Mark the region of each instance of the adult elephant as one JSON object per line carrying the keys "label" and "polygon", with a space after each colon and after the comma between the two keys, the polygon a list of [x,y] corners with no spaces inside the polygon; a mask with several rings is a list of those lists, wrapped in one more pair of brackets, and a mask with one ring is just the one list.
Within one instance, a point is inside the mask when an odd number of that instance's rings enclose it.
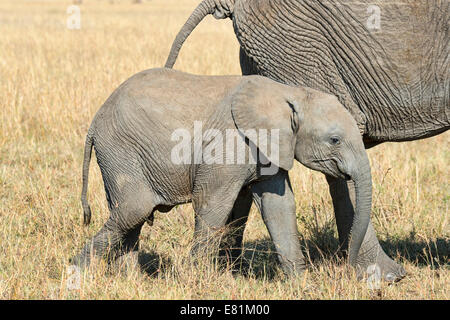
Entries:
{"label": "adult elephant", "polygon": [[[384,142],[399,142],[427,138],[444,132],[450,128],[449,113],[450,90],[448,54],[449,38],[448,30],[449,12],[449,0],[412,1],[408,0],[386,1],[360,0],[356,1],[331,0],[325,1],[291,0],[205,0],[197,7],[176,38],[165,67],[172,67],[184,41],[206,15],[213,14],[217,19],[230,17],[233,21],[234,29],[241,46],[240,59],[243,74],[260,74],[285,84],[306,86],[335,95],[357,121],[366,149]],[[348,247],[354,213],[354,184],[343,180],[327,177],[334,207],[340,242],[344,252]],[[397,281],[406,275],[404,269],[385,254],[380,245],[372,225],[370,224],[356,263],[364,269],[374,265],[378,266],[387,281]]]}

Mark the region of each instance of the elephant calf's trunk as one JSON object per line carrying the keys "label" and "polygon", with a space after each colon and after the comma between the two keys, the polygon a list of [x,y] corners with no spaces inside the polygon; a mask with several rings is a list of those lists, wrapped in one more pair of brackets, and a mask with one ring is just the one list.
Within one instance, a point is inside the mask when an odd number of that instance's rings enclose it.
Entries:
{"label": "elephant calf's trunk", "polygon": [[358,170],[358,171],[352,178],[355,185],[356,205],[351,232],[351,237],[349,247],[349,261],[351,265],[356,266],[358,254],[369,226],[372,203],[372,181],[369,161],[366,154],[361,165]]}

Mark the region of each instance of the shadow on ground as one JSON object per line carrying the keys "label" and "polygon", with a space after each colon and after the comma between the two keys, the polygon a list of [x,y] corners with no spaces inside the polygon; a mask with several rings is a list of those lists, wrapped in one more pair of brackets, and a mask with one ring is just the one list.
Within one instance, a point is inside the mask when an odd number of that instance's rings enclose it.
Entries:
{"label": "shadow on ground", "polygon": [[449,267],[450,249],[450,238],[436,238],[438,239],[428,241],[418,240],[414,234],[410,234],[409,238],[399,239],[388,239],[384,241],[380,241],[382,247],[389,256],[395,259],[399,258],[401,260],[408,261],[419,266],[430,266],[434,269]]}
{"label": "shadow on ground", "polygon": [[155,252],[140,251],[138,257],[138,262],[142,271],[150,277],[156,277],[160,274],[162,274],[165,272],[161,272],[172,265],[171,259],[169,257],[163,256]]}
{"label": "shadow on ground", "polygon": [[[422,241],[411,235],[410,237],[402,239],[389,239],[380,242],[382,247],[388,255],[400,263],[408,261],[413,264],[424,267],[429,266],[434,269],[449,268],[450,239],[440,238],[431,241]],[[246,274],[251,275],[257,278],[264,278],[272,279],[279,271],[279,267],[274,245],[270,238],[245,243],[244,248],[244,257],[248,270],[244,270]],[[308,264],[318,264],[322,261],[333,261],[333,263],[338,263],[342,262],[342,255],[339,251],[339,242],[334,236],[332,230],[325,229],[308,239],[300,239],[301,243],[306,260]]]}

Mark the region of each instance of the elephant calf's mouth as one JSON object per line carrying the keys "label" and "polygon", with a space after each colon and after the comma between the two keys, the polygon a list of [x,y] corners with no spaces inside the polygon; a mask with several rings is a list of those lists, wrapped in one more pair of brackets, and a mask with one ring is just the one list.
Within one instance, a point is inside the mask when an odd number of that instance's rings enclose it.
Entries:
{"label": "elephant calf's mouth", "polygon": [[338,166],[337,166],[340,177],[341,178],[347,181],[353,180],[352,179],[352,177],[348,174],[342,171],[340,167]]}

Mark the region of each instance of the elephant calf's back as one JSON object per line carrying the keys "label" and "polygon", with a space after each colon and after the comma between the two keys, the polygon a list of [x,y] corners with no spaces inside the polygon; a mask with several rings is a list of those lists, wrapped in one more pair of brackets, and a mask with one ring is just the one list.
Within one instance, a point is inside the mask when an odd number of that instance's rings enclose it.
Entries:
{"label": "elephant calf's back", "polygon": [[116,172],[121,172],[125,175],[144,181],[151,189],[180,203],[189,201],[191,196],[190,164],[178,164],[172,157],[172,151],[179,142],[175,134],[179,129],[188,132],[193,137],[194,121],[204,121],[217,107],[226,94],[236,85],[241,77],[207,77],[190,75],[176,71],[163,69],[153,69],[138,73],[123,83],[108,99],[96,115],[93,125],[95,135],[94,144],[98,160],[105,181],[113,185],[117,181]]}

